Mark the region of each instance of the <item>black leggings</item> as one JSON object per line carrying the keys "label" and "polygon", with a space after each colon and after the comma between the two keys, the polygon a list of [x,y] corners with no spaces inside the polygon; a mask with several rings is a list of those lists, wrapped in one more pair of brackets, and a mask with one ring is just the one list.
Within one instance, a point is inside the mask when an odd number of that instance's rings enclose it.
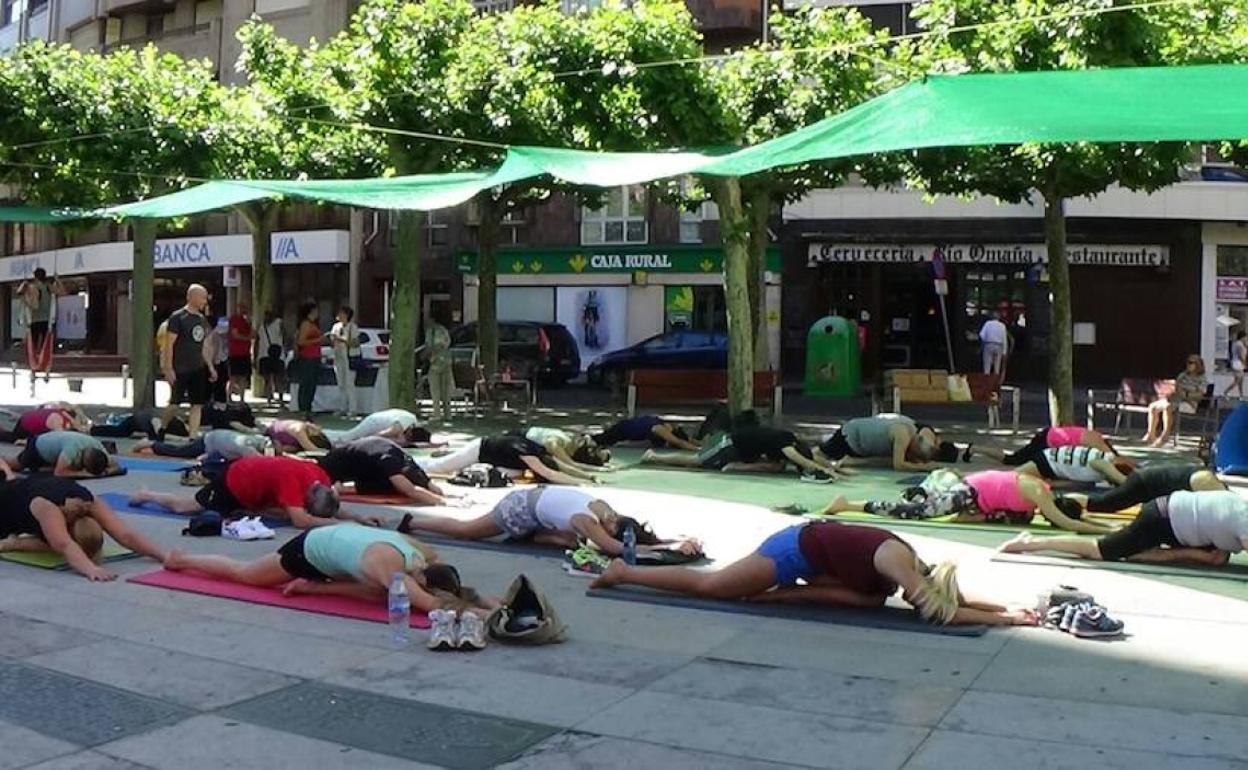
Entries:
{"label": "black leggings", "polygon": [[159,441],[150,446],[155,455],[183,458],[195,458],[205,453],[205,440],[201,437],[182,443],[172,443]]}
{"label": "black leggings", "polygon": [[149,440],[156,441],[163,439],[165,434],[185,436],[189,435],[189,430],[186,424],[179,418],[175,417],[161,431],[157,432],[153,416],[144,415],[144,419],[140,419],[133,415],[128,415],[117,423],[93,425],[89,433],[94,436],[109,438],[128,438],[137,433],[144,433]]}
{"label": "black leggings", "polygon": [[1141,468],[1128,475],[1123,484],[1102,492],[1088,495],[1087,510],[1091,512],[1117,512],[1133,506],[1143,504],[1159,498],[1163,498],[1176,491],[1191,491],[1191,475],[1198,470],[1198,466],[1185,466],[1177,468],[1173,467]]}
{"label": "black leggings", "polygon": [[1020,466],[1029,462],[1036,462],[1043,457],[1044,451],[1048,448],[1047,439],[1048,428],[1043,428],[1037,432],[1027,444],[1012,453],[1007,453],[1003,459],[1004,464],[1010,466]]}
{"label": "black leggings", "polygon": [[956,514],[979,513],[976,490],[968,484],[961,483],[947,490],[926,495],[920,495],[908,501],[869,501],[864,506],[864,512],[904,519],[927,519]]}
{"label": "black leggings", "polygon": [[1123,560],[1133,555],[1164,546],[1177,547],[1181,546],[1174,533],[1167,512],[1168,498],[1163,497],[1149,502],[1144,505],[1139,514],[1127,527],[1099,538],[1097,542],[1102,559],[1106,561],[1116,561]]}

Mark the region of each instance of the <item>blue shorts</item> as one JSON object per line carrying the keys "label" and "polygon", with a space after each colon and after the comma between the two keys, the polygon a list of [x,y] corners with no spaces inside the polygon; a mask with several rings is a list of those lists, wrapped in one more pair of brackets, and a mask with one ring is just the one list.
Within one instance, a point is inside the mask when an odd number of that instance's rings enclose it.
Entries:
{"label": "blue shorts", "polygon": [[797,525],[782,530],[770,536],[756,549],[757,553],[774,561],[776,584],[780,586],[792,586],[801,578],[808,579],[814,575],[814,571],[800,550],[799,543],[800,534],[805,525]]}

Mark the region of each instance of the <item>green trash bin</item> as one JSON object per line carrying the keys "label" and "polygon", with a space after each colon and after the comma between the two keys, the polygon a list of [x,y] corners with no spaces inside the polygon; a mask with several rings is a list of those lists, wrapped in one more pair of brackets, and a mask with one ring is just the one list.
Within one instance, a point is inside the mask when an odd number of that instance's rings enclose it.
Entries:
{"label": "green trash bin", "polygon": [[808,331],[807,341],[805,380],[804,391],[806,395],[834,397],[855,397],[861,393],[861,363],[857,325],[852,320],[838,316],[827,316],[816,321]]}

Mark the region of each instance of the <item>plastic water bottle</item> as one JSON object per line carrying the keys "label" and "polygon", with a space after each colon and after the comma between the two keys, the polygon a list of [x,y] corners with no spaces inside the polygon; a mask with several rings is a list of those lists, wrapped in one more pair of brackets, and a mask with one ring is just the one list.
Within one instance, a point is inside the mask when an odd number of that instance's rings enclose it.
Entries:
{"label": "plastic water bottle", "polygon": [[404,579],[404,574],[400,572],[395,572],[389,587],[388,598],[388,610],[390,630],[393,644],[397,647],[405,647],[409,642],[411,610],[410,605],[410,599]]}
{"label": "plastic water bottle", "polygon": [[623,549],[622,552],[622,558],[625,563],[633,566],[636,562],[636,535],[632,526],[628,525],[625,529],[622,536]]}

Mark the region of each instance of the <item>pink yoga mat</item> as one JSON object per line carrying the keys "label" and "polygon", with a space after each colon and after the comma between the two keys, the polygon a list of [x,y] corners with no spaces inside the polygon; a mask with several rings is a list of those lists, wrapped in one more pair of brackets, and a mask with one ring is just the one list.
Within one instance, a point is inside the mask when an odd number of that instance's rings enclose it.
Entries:
{"label": "pink yoga mat", "polygon": [[[347,597],[324,595],[309,595],[283,596],[279,588],[267,588],[244,585],[205,576],[191,572],[158,571],[130,577],[128,582],[144,585],[314,613],[382,623],[388,623],[387,609],[383,606]],[[410,626],[417,628],[429,628],[431,624],[426,614],[413,609]]]}

